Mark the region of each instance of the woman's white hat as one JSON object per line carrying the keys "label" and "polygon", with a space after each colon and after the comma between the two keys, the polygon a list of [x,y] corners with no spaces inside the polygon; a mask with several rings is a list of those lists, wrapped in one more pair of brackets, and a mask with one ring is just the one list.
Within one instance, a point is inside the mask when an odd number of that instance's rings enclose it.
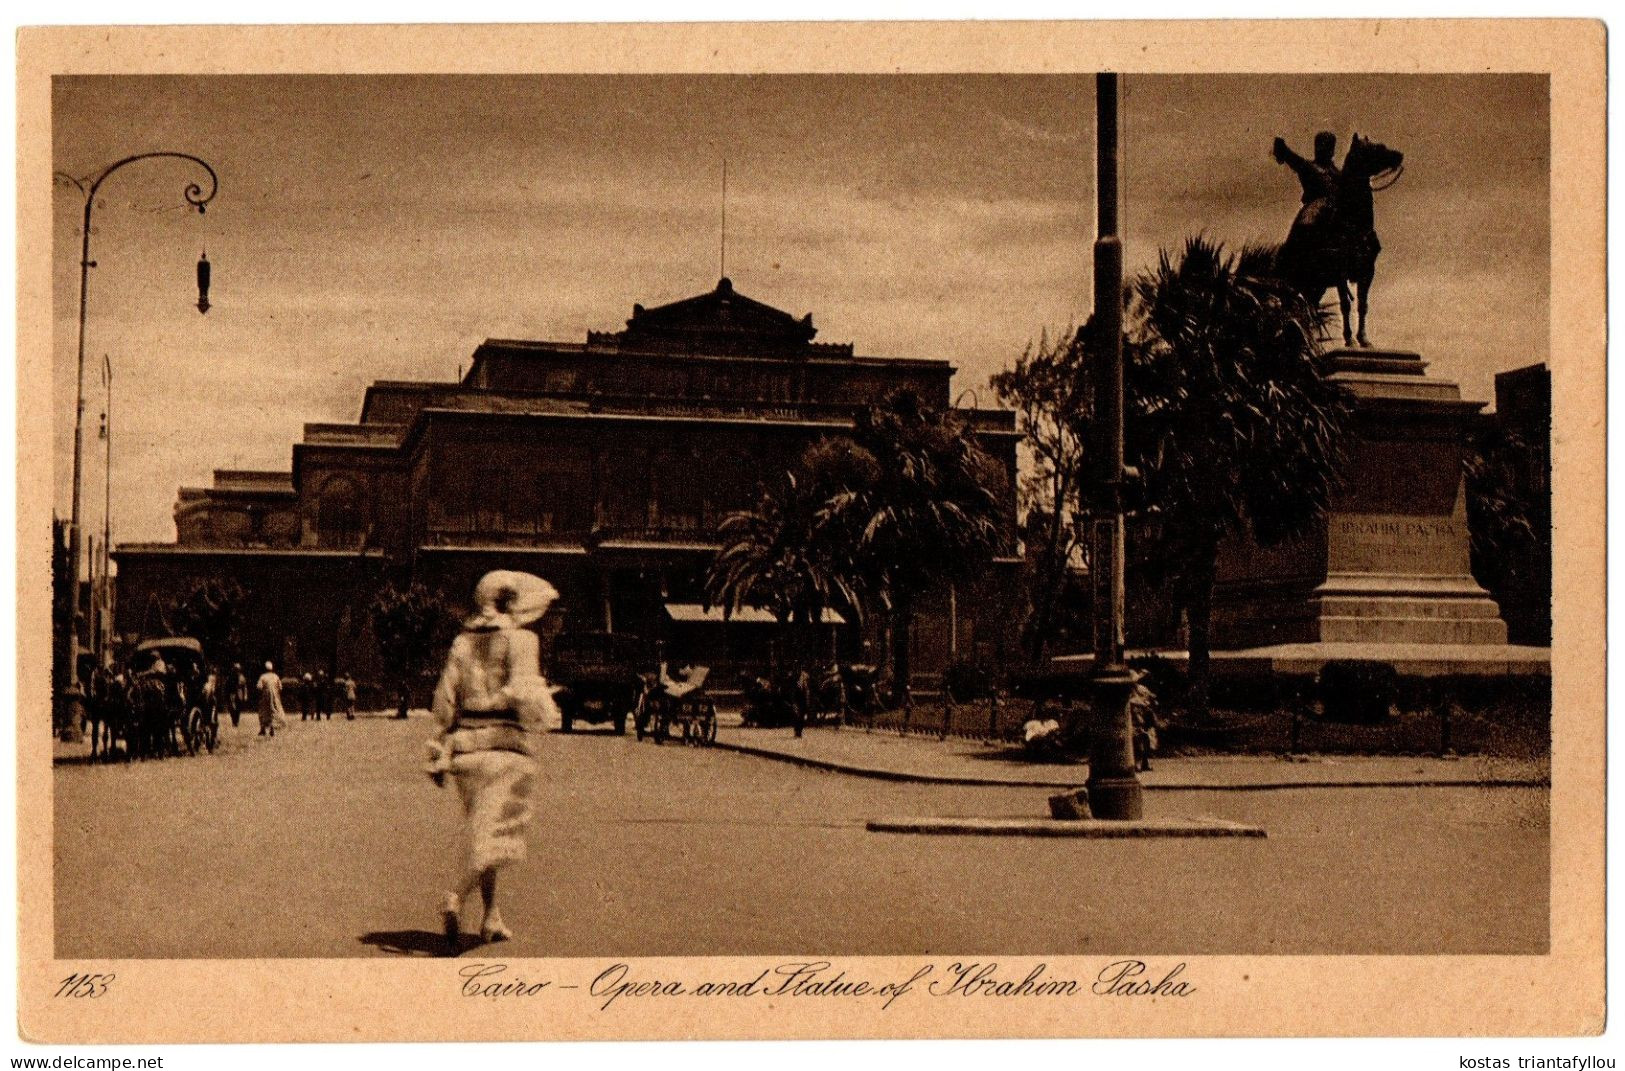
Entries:
{"label": "woman's white hat", "polygon": [[465,621],[464,628],[472,630],[524,626],[540,618],[558,597],[558,592],[550,583],[534,575],[518,571],[498,570],[487,573],[478,583],[473,596],[476,612]]}

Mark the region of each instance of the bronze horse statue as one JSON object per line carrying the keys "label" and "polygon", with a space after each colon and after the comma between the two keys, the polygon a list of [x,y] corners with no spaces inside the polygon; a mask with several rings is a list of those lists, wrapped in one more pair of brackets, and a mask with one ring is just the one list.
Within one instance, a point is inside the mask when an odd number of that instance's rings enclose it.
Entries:
{"label": "bronze horse statue", "polygon": [[[1278,162],[1292,165],[1304,183],[1305,201],[1277,258],[1276,272],[1313,305],[1319,305],[1328,289],[1336,287],[1342,315],[1344,343],[1370,347],[1365,330],[1369,295],[1381,246],[1374,228],[1373,179],[1393,172],[1393,179],[1378,189],[1388,189],[1403,171],[1403,153],[1356,134],[1339,170],[1330,163],[1331,135],[1317,135],[1317,156],[1313,164],[1292,153],[1283,140],[1277,137],[1273,154]],[[1358,331],[1350,330],[1351,283],[1357,292]]]}

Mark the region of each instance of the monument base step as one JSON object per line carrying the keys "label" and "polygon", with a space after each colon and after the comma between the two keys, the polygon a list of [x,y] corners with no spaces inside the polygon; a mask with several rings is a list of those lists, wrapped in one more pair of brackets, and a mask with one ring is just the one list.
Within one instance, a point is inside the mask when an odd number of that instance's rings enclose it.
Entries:
{"label": "monument base step", "polygon": [[1358,616],[1323,615],[1316,622],[1319,643],[1458,645],[1505,645],[1507,637],[1506,624],[1498,618],[1458,619],[1429,616],[1424,617]]}
{"label": "monument base step", "polygon": [[1313,601],[1312,606],[1318,606],[1319,618],[1416,619],[1473,621],[1497,618],[1498,609],[1493,600],[1484,597],[1472,598],[1447,598],[1323,596]]}
{"label": "monument base step", "polygon": [[[1214,675],[1267,672],[1296,675],[1313,675],[1329,661],[1375,661],[1393,664],[1399,673],[1408,676],[1550,676],[1550,648],[1500,644],[1469,644],[1327,641],[1308,643],[1289,643],[1235,650],[1217,651],[1211,655]],[[1179,653],[1179,662],[1185,659],[1184,651]]]}
{"label": "monument base step", "polygon": [[[1371,642],[1312,642],[1277,644],[1239,649],[1215,650],[1210,655],[1214,676],[1255,674],[1266,672],[1301,676],[1314,675],[1329,661],[1376,661],[1389,663],[1406,676],[1550,676],[1550,648],[1502,644],[1454,644]],[[1057,670],[1087,675],[1094,660],[1090,653],[1053,656],[1051,663]],[[1189,660],[1185,650],[1143,650],[1127,651],[1130,660],[1151,655],[1183,667]]]}
{"label": "monument base step", "polygon": [[1237,588],[1221,593],[1214,614],[1215,637],[1230,647],[1249,647],[1288,643],[1506,644],[1507,632],[1496,604],[1470,575],[1423,576],[1334,573],[1306,594],[1264,587]]}

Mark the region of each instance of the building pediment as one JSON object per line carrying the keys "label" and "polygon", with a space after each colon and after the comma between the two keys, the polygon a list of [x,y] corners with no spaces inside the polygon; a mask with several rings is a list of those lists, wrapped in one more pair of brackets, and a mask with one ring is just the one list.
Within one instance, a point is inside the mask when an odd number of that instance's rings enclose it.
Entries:
{"label": "building pediment", "polygon": [[635,305],[623,331],[590,335],[589,343],[633,351],[717,354],[789,355],[810,353],[816,332],[810,313],[800,318],[734,291],[731,281],[724,276],[713,291],[651,308]]}

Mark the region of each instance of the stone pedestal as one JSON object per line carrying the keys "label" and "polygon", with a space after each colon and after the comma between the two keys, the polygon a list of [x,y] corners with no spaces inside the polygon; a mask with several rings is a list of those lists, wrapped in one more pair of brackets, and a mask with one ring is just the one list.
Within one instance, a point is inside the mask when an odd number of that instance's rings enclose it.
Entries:
{"label": "stone pedestal", "polygon": [[1506,627],[1493,600],[1471,575],[1462,465],[1470,424],[1483,403],[1462,400],[1458,384],[1426,374],[1426,365],[1416,353],[1344,349],[1328,354],[1332,377],[1356,397],[1355,433],[1348,442],[1343,486],[1323,524],[1307,537],[1268,549],[1243,539],[1229,541],[1220,552],[1213,624],[1214,648],[1240,648],[1292,643],[1433,644],[1506,644]]}

